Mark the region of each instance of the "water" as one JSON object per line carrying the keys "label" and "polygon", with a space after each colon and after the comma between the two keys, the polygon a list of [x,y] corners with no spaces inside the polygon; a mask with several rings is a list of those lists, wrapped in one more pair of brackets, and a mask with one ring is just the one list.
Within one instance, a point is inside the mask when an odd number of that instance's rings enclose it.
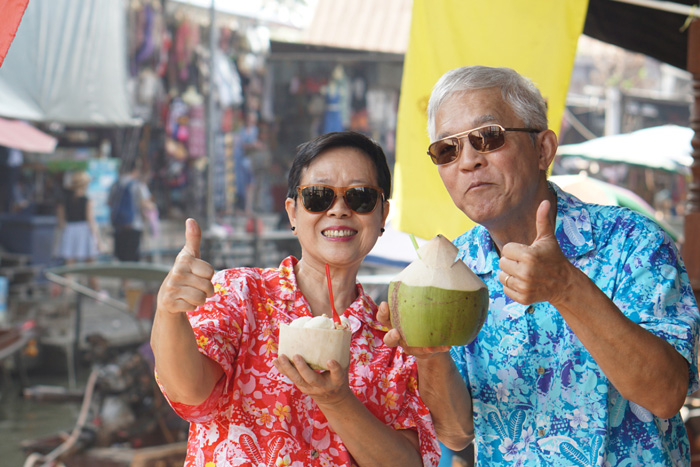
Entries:
{"label": "water", "polygon": [[[22,396],[20,379],[16,373],[5,372],[0,383],[0,464],[4,467],[22,467],[27,457],[21,446],[22,441],[56,435],[62,432],[67,433],[71,432],[77,420],[80,408],[80,401],[74,402],[40,402],[26,399]],[[49,373],[32,371],[29,375],[29,385],[52,385],[67,386],[67,378],[65,374],[54,372]],[[88,372],[84,370],[80,372],[81,379],[80,384],[84,384],[84,380]]]}
{"label": "water", "polygon": [[[0,363],[0,467],[23,467],[27,455],[20,445],[24,441],[70,434],[78,420],[82,399],[67,401],[39,401],[24,397],[20,373],[14,370],[14,359],[10,358]],[[81,349],[75,384],[69,382],[68,364],[65,351],[66,345],[48,345],[40,343],[38,347],[39,354],[33,357],[22,355],[28,370],[26,387],[49,386],[71,390],[80,393],[85,386],[91,369],[91,364],[84,348],[86,336],[93,334],[107,335],[116,343],[145,341],[146,337],[139,339],[140,334],[149,330],[139,330],[135,320],[122,312],[89,299],[84,299],[82,312]],[[43,339],[55,332],[70,330],[73,325],[70,320],[65,323],[59,319],[39,318],[39,322],[44,328],[42,332]],[[47,304],[52,299],[47,297]]]}

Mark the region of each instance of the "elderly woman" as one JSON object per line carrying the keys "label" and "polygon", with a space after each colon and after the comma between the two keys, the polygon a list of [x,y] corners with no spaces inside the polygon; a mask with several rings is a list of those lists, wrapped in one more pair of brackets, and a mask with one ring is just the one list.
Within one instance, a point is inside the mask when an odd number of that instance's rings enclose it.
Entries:
{"label": "elderly woman", "polygon": [[[404,466],[437,465],[439,449],[430,416],[417,392],[415,358],[382,343],[386,330],[375,319],[377,306],[356,280],[361,263],[377,241],[389,212],[390,174],[383,151],[375,142],[355,132],[328,133],[300,146],[289,174],[288,196],[285,206],[292,228],[301,245],[301,258],[287,257],[277,269],[237,268],[216,272],[199,257],[200,230],[192,218],[186,222],[186,243],[160,290],[151,341],[156,360],[156,372],[161,389],[179,415],[191,422],[186,466],[260,465],[271,466]],[[329,314],[331,306],[324,265],[329,264],[335,308],[349,320],[352,329],[350,366],[347,370],[331,359],[328,371],[316,372],[298,355],[290,359],[277,353],[280,325],[301,317]]]}

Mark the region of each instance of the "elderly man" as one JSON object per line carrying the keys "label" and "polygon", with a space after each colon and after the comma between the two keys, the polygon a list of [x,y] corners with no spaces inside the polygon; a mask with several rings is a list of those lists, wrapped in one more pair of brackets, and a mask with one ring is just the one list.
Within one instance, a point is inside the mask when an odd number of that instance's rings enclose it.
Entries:
{"label": "elderly man", "polygon": [[[557,137],[547,126],[546,102],[532,83],[511,69],[471,66],[448,71],[435,85],[428,105],[429,153],[454,203],[478,225],[455,240],[460,256],[489,286],[490,306],[487,321],[475,340],[465,347],[408,348],[418,359],[421,395],[430,409],[441,441],[451,449],[462,449],[474,438],[478,465],[581,466],[645,465],[667,466],[690,465],[689,441],[679,411],[688,395],[698,388],[697,366],[699,313],[684,265],[672,241],[655,223],[627,209],[584,203],[547,181],[547,170],[556,154]],[[391,345],[400,344],[398,331],[392,329],[384,340]],[[388,306],[383,303],[378,318],[388,326]]]}

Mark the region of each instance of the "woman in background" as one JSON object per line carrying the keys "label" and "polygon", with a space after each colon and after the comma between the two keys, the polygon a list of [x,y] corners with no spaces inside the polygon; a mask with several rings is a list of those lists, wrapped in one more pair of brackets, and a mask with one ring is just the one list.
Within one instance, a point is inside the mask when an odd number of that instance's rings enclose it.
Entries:
{"label": "woman in background", "polygon": [[[64,260],[66,265],[71,265],[77,262],[93,262],[99,253],[99,233],[97,224],[94,217],[93,204],[86,194],[90,177],[85,171],[73,173],[69,190],[65,191],[65,195],[57,207],[57,220],[58,228],[61,233],[58,256]],[[89,287],[97,290],[97,277],[89,277]]]}

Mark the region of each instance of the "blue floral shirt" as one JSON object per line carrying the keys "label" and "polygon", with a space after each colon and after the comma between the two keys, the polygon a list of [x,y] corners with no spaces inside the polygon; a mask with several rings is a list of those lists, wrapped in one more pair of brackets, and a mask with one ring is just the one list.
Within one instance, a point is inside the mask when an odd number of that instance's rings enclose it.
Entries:
{"label": "blue floral shirt", "polygon": [[[555,308],[545,301],[525,307],[507,297],[497,277],[499,256],[486,229],[479,225],[453,241],[460,249],[459,257],[487,284],[490,292],[490,307],[486,322],[475,340],[467,346],[452,348],[452,356],[468,386],[473,400],[477,465],[540,466],[690,466],[690,447],[683,421],[679,414],[669,419],[662,419],[621,396]],[[587,204],[551,184],[557,195],[556,237],[563,252],[573,264],[588,275],[628,318],[671,344],[689,363],[689,394],[698,389],[698,333],[700,316],[684,265],[671,239],[651,220],[626,208]]]}

